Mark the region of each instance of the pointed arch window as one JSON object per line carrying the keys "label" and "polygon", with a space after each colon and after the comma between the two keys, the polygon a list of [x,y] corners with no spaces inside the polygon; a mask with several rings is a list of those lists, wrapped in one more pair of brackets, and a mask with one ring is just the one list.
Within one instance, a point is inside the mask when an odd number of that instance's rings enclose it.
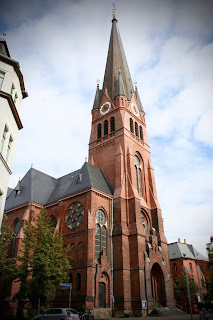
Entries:
{"label": "pointed arch window", "polygon": [[11,258],[14,257],[15,254],[16,240],[18,234],[21,226],[21,223],[19,219],[16,219],[14,224],[13,231],[13,235],[11,243],[10,252],[10,256]]}
{"label": "pointed arch window", "polygon": [[138,191],[141,197],[142,195],[143,197],[143,193],[142,178],[142,165],[140,160],[138,156],[136,155],[134,156],[135,172],[136,186]]}
{"label": "pointed arch window", "polygon": [[105,120],[104,123],[104,135],[108,135],[108,120]]}
{"label": "pointed arch window", "polygon": [[143,130],[142,126],[139,127],[140,135],[140,139],[143,140]]}
{"label": "pointed arch window", "polygon": [[112,117],[110,119],[110,129],[111,133],[115,131],[115,119],[116,118]]}
{"label": "pointed arch window", "polygon": [[138,136],[138,125],[136,121],[135,124],[135,135]]}
{"label": "pointed arch window", "polygon": [[130,130],[134,135],[134,131],[133,122],[132,118],[130,118]]}
{"label": "pointed arch window", "polygon": [[102,135],[102,126],[100,122],[97,127],[97,139],[100,139]]}
{"label": "pointed arch window", "polygon": [[95,254],[96,258],[100,258],[100,256],[104,251],[106,255],[106,238],[107,234],[106,221],[106,216],[103,210],[102,209],[98,209],[96,213],[96,218],[97,224],[96,222],[95,240]]}

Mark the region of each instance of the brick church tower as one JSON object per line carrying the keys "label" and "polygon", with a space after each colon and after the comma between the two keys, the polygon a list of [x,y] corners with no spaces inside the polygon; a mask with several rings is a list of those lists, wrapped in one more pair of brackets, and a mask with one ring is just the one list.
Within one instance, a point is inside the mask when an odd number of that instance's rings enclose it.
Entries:
{"label": "brick church tower", "polygon": [[113,250],[112,269],[113,267],[113,296],[116,315],[121,310],[125,312],[129,310],[142,310],[142,300],[147,300],[150,309],[160,304],[164,306],[172,306],[173,291],[170,273],[167,243],[164,233],[161,209],[158,202],[153,168],[151,163],[150,152],[145,120],[145,115],[137,88],[133,86],[125,54],[118,29],[115,13],[113,13],[112,27],[102,91],[97,87],[92,113],[92,124],[89,148],[89,162],[95,166],[103,169],[114,189],[113,200],[112,244]]}
{"label": "brick church tower", "polygon": [[[90,310],[97,318],[121,315],[135,311],[145,313],[146,301],[149,311],[160,305],[169,307],[173,305],[173,293],[167,245],[164,233],[161,212],[157,197],[154,175],[150,157],[150,149],[147,135],[144,110],[137,89],[133,87],[132,81],[117,25],[117,20],[114,13],[107,61],[102,90],[97,86],[92,113],[92,123],[89,147],[89,162],[85,162],[81,168],[57,179],[33,168],[30,169],[13,190],[9,190],[5,208],[7,223],[14,231],[14,237],[11,245],[10,256],[16,256],[20,250],[24,235],[25,221],[31,221],[32,217],[39,213],[41,206],[46,209],[51,220],[51,224],[63,237],[63,244],[68,248],[70,265],[69,276],[72,287],[72,307],[78,310]],[[5,291],[0,285],[0,300],[15,308],[12,297],[17,293],[19,284],[14,281]],[[68,292],[62,294],[58,286],[55,300],[50,302],[53,307],[66,307],[68,303]]]}

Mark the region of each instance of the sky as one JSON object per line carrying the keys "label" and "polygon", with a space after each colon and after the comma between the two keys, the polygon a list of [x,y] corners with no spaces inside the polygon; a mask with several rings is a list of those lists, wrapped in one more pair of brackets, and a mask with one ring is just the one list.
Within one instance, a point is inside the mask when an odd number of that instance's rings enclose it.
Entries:
{"label": "sky", "polygon": [[[130,0],[114,0],[120,33],[133,82],[137,82],[138,89],[146,115],[146,122],[151,152],[151,158],[154,169],[158,196],[162,211],[166,238],[169,243],[185,239],[206,257],[206,244],[213,233],[213,46],[213,1],[203,0]],[[0,35],[5,34],[11,57],[19,62],[29,97],[23,100],[20,115],[24,127],[19,133],[9,186],[14,188],[20,178],[24,176],[31,166],[56,178],[62,176],[80,168],[88,156],[88,147],[91,125],[91,114],[98,78],[102,87],[111,27],[112,11],[112,2],[105,0],[94,1],[86,0],[1,0],[0,23]]]}

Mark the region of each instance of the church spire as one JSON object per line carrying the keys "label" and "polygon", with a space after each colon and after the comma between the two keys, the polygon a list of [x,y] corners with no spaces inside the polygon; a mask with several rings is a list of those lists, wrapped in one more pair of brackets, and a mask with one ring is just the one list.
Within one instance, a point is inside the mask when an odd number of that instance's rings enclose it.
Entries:
{"label": "church spire", "polygon": [[114,99],[116,95],[118,76],[119,78],[119,70],[121,70],[121,77],[123,81],[124,93],[125,91],[129,101],[131,98],[131,90],[133,90],[133,85],[126,58],[121,39],[117,25],[117,21],[115,13],[115,8],[113,12],[112,26],[109,47],[107,61],[105,71],[104,80],[103,82],[102,95],[105,91],[106,88],[111,99]]}

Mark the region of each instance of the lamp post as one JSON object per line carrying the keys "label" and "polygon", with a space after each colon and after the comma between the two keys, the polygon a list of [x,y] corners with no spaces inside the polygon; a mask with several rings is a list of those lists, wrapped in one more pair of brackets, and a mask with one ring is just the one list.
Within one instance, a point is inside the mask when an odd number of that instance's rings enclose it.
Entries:
{"label": "lamp post", "polygon": [[[180,261],[182,260],[179,259],[178,261],[180,264],[185,274],[186,280],[187,290],[188,300],[190,308],[191,320],[193,320],[192,312],[192,308],[191,299],[190,290],[188,278],[188,273],[186,268],[184,267],[183,266]],[[185,258],[185,256],[187,255],[183,254]]]}

